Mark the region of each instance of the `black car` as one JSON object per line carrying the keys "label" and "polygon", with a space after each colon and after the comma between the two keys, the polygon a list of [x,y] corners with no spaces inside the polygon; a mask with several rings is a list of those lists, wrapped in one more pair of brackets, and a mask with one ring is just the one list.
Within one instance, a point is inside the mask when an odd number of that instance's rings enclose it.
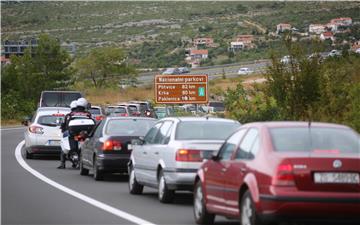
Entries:
{"label": "black car", "polygon": [[127,166],[131,153],[132,148],[131,144],[131,140],[145,135],[147,132],[153,125],[156,121],[156,119],[143,117],[108,117],[101,121],[89,135],[89,136],[84,142],[81,147],[80,164],[80,175],[88,175],[90,170],[92,170],[94,179],[97,180],[102,180],[105,173],[127,173]]}

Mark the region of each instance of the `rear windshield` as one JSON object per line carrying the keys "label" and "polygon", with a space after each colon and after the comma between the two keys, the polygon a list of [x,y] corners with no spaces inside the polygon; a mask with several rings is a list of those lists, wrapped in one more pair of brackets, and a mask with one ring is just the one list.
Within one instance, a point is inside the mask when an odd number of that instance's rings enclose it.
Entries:
{"label": "rear windshield", "polygon": [[116,108],[111,112],[114,113],[126,113],[126,109],[122,107],[120,108]]}
{"label": "rear windshield", "polygon": [[71,102],[78,99],[82,97],[80,93],[63,93],[63,102],[61,106],[68,107],[70,107]]}
{"label": "rear windshield", "polygon": [[342,153],[360,153],[360,140],[358,135],[353,131],[349,129],[331,128],[311,128],[299,127],[297,128],[274,128],[270,129],[271,136],[275,151],[284,152],[298,151],[302,152],[331,151]]}
{"label": "rear windshield", "polygon": [[105,131],[106,135],[119,136],[145,136],[148,130],[152,127],[155,122],[154,120],[133,119],[129,120],[121,119],[123,120],[110,120],[107,125]]}
{"label": "rear windshield", "polygon": [[59,99],[59,93],[43,93],[42,98],[41,107],[54,107],[58,106],[60,100]]}
{"label": "rear windshield", "polygon": [[44,92],[42,95],[42,99],[41,106],[44,107],[69,107],[71,102],[78,99],[78,98],[82,97],[80,93],[75,93],[57,92]]}
{"label": "rear windshield", "polygon": [[238,123],[214,121],[184,121],[179,123],[177,127],[176,136],[176,140],[224,140],[240,126]]}
{"label": "rear windshield", "polygon": [[130,111],[137,111],[137,107],[135,106],[131,106],[131,105],[128,107]]}
{"label": "rear windshield", "polygon": [[59,116],[48,115],[44,116],[40,116],[38,119],[37,123],[41,125],[48,126],[59,126],[64,120],[64,116]]}
{"label": "rear windshield", "polygon": [[91,114],[101,114],[101,112],[99,108],[92,108],[88,110]]}

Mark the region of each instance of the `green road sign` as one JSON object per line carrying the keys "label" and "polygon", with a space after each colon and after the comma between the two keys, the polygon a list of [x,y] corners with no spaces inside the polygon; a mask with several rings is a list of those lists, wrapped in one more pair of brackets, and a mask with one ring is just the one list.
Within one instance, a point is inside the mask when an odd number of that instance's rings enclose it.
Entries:
{"label": "green road sign", "polygon": [[198,96],[205,96],[205,87],[199,87],[198,90]]}

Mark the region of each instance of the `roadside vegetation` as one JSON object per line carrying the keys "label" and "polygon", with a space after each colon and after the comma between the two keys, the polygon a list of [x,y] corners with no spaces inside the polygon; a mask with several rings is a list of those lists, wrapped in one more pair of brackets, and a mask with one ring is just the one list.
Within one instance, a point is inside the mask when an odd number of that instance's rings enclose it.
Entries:
{"label": "roadside vegetation", "polygon": [[[322,51],[324,46],[316,42],[309,44],[307,49],[301,43],[291,41],[291,33],[284,35],[283,47],[290,56],[290,64],[280,63],[280,53],[275,51],[271,55],[272,64],[263,75],[253,75],[250,79],[266,78],[267,82],[250,84],[241,77],[227,79],[225,75],[214,81],[209,82],[211,100],[223,95],[227,111],[226,116],[238,120],[243,123],[257,121],[286,120],[319,121],[347,124],[360,132],[360,55],[344,51],[343,55],[338,57],[330,57],[323,60],[319,57],[308,58],[307,52],[310,50],[316,54]],[[1,95],[1,119],[9,124],[21,120],[24,116],[31,115],[36,108],[42,90],[71,89],[82,91],[93,105],[115,104],[119,102],[131,100],[153,100],[153,86],[120,86],[120,81],[129,77],[136,78],[136,73],[133,67],[127,60],[127,53],[119,48],[98,48],[75,60],[69,57],[68,53],[61,49],[57,40],[47,35],[41,35],[38,49],[32,57],[29,51],[22,57],[13,56],[11,65],[2,66]]]}
{"label": "roadside vegetation", "polygon": [[[272,56],[272,65],[265,74],[267,81],[259,85],[255,85],[250,88],[246,88],[239,82],[235,88],[229,88],[225,94],[225,102],[229,117],[236,119],[243,123],[258,121],[287,120],[314,121],[319,121],[346,124],[360,132],[360,55],[344,53],[341,57],[331,57],[322,61],[319,56],[313,57],[309,59],[300,44],[291,41],[291,35],[285,37],[284,44],[291,58],[289,64],[280,63],[280,57],[274,52]],[[312,48],[314,53],[319,53],[321,49]],[[313,46],[320,46],[315,43]]]}

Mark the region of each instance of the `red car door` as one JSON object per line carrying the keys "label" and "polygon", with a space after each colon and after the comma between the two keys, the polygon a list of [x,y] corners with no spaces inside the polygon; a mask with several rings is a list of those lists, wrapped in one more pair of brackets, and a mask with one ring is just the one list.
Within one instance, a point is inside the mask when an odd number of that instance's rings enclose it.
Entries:
{"label": "red car door", "polygon": [[242,140],[237,150],[229,164],[230,164],[224,174],[225,179],[224,188],[225,192],[224,196],[226,204],[226,209],[229,214],[238,215],[239,213],[239,197],[240,189],[244,181],[246,174],[250,172],[247,166],[248,163],[251,163],[255,157],[255,153],[256,154],[259,148],[259,139],[258,130],[255,128],[251,128],[246,134]]}
{"label": "red car door", "polygon": [[226,212],[226,206],[225,195],[226,191],[224,188],[225,181],[229,178],[225,174],[231,164],[231,159],[238,145],[239,141],[246,131],[246,129],[241,129],[232,135],[224,144],[219,151],[218,155],[217,160],[213,160],[208,163],[208,167],[204,168],[205,173],[205,177],[206,183],[205,183],[207,202],[209,208],[213,211],[219,212],[223,213]]}

